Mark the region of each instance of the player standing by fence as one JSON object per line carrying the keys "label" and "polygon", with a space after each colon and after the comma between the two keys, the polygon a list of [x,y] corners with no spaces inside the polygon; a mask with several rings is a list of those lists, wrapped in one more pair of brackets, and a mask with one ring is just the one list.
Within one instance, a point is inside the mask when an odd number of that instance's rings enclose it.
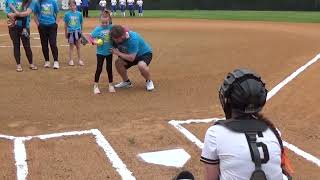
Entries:
{"label": "player standing by fence", "polygon": [[111,11],[113,16],[117,15],[116,14],[117,8],[117,0],[111,0]]}
{"label": "player standing by fence", "polygon": [[125,17],[126,4],[126,0],[119,0],[119,4],[122,16]]}
{"label": "player standing by fence", "polygon": [[134,7],[134,0],[127,0],[129,12],[130,14],[130,16],[135,16]]}
{"label": "player standing by fence", "polygon": [[56,22],[57,20],[57,15],[59,11],[59,9],[58,4],[56,0],[40,0],[36,2],[35,6],[34,15],[35,15],[34,19],[37,25],[38,25],[38,29],[40,36],[41,43],[43,55],[45,59],[45,63],[43,67],[48,68],[50,67],[48,42],[49,42],[52,53],[54,60],[53,68],[55,69],[59,69],[58,55],[57,40],[57,32],[58,26]]}
{"label": "player standing by fence", "polygon": [[81,3],[83,15],[84,18],[88,18],[89,16],[88,17],[89,7],[89,0],[82,0],[82,5]]}
{"label": "player standing by fence", "polygon": [[102,12],[105,10],[106,10],[107,6],[107,4],[106,0],[100,0],[99,5],[101,9],[101,13]]}
{"label": "player standing by fence", "polygon": [[141,0],[137,0],[138,10],[138,14],[139,16],[143,16],[143,1]]}
{"label": "player standing by fence", "polygon": [[82,1],[80,0],[75,0],[77,8],[77,11],[81,12],[81,5]]}

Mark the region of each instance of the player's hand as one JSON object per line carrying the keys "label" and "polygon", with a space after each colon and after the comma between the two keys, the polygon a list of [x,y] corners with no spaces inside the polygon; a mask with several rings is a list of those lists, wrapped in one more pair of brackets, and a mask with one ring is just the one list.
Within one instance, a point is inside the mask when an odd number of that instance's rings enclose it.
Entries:
{"label": "player's hand", "polygon": [[110,52],[115,55],[119,55],[120,53],[120,51],[116,48],[110,48]]}
{"label": "player's hand", "polygon": [[14,20],[16,15],[15,13],[8,13],[7,15],[9,19]]}

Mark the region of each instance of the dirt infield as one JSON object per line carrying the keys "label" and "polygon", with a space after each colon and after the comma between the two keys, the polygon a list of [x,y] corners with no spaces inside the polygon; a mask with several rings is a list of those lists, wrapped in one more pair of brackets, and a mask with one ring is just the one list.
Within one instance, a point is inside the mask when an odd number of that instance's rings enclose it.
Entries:
{"label": "dirt infield", "polygon": [[[139,19],[113,19],[114,24],[122,24],[141,33],[152,45],[155,57],[151,63],[151,71],[156,90],[150,93],[145,91],[145,83],[135,67],[130,69],[129,76],[133,81],[135,87],[125,90],[119,90],[114,94],[107,93],[107,75],[104,70],[100,82],[103,93],[99,95],[93,95],[92,88],[96,63],[95,50],[94,46],[86,46],[81,49],[86,64],[83,68],[79,66],[71,67],[67,66],[67,47],[59,46],[59,59],[61,63],[61,69],[57,70],[42,68],[43,62],[41,48],[33,47],[34,61],[39,67],[39,71],[32,71],[27,68],[27,63],[23,50],[22,62],[25,71],[21,73],[15,72],[15,62],[13,57],[12,48],[0,48],[0,134],[16,136],[27,136],[97,128],[106,137],[121,159],[137,179],[171,179],[180,169],[149,164],[142,161],[136,156],[140,153],[178,148],[183,148],[192,156],[183,169],[190,169],[198,179],[203,179],[202,165],[199,161],[200,151],[183,136],[168,124],[168,120],[219,117],[223,117],[223,112],[218,101],[217,90],[227,72],[239,67],[247,67],[260,73],[267,84],[268,89],[272,89],[277,84],[320,52],[320,24],[304,24],[197,20]],[[87,136],[55,140],[26,142],[27,160],[29,167],[29,179],[119,179],[120,177],[107,160],[103,151]],[[267,103],[264,114],[275,122],[285,140],[314,155],[319,158],[320,128],[318,119],[320,115],[318,87],[320,64],[316,63],[287,85]],[[0,140],[0,179],[11,179],[16,176],[14,161],[12,141]],[[296,179],[317,179],[320,175],[318,166],[290,152]],[[2,35],[8,33],[4,20],[0,21],[0,46],[11,46],[10,36]],[[202,139],[209,124],[205,125],[186,125],[189,130]],[[85,20],[85,32],[90,32],[99,21],[96,19]],[[67,45],[63,35],[58,35],[58,45]],[[32,45],[39,46],[38,35],[32,35]],[[119,75],[114,71],[115,81],[120,81]],[[63,32],[62,20],[58,32]],[[36,33],[37,29],[33,26],[31,32]]]}

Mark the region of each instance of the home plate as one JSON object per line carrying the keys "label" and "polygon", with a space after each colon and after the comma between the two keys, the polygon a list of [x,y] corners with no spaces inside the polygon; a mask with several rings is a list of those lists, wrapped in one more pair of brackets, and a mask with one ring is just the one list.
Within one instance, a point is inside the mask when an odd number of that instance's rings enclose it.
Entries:
{"label": "home plate", "polygon": [[166,166],[170,166],[179,168],[183,167],[185,163],[189,160],[191,156],[183,149],[174,149],[172,150],[161,151],[155,152],[144,153],[137,155],[143,160],[146,162],[154,164],[162,165]]}
{"label": "home plate", "polygon": [[38,40],[40,40],[40,37],[33,37],[33,39]]}

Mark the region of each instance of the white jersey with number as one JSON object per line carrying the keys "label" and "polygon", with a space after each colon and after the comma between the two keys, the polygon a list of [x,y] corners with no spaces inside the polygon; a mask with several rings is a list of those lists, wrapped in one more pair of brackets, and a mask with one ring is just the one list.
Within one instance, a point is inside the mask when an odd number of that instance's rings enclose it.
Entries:
{"label": "white jersey with number", "polygon": [[117,0],[111,0],[111,4],[112,6],[116,6],[117,4]]}
{"label": "white jersey with number", "polygon": [[106,0],[100,0],[99,5],[102,7],[106,7],[107,3]]}
{"label": "white jersey with number", "polygon": [[75,0],[76,4],[76,6],[80,6],[82,2],[81,0]]}
{"label": "white jersey with number", "polygon": [[122,5],[126,5],[126,0],[119,0],[119,4]]}
{"label": "white jersey with number", "polygon": [[[214,125],[208,129],[205,136],[204,145],[201,156],[201,161],[208,164],[219,164],[220,172],[220,180],[230,180],[234,179],[241,180],[249,180],[255,168],[254,162],[252,161],[250,151],[246,137],[244,133],[240,133],[234,132],[220,125]],[[262,170],[266,173],[267,179],[274,180],[282,180],[281,157],[281,149],[278,141],[276,137],[273,132],[269,129],[268,129],[262,133],[263,137],[257,137],[257,142],[261,142],[266,145],[269,153],[269,160],[264,164],[262,164]],[[263,159],[263,151],[259,148],[261,158]]]}
{"label": "white jersey with number", "polygon": [[134,0],[127,0],[128,5],[130,5],[134,4]]}
{"label": "white jersey with number", "polygon": [[143,5],[143,1],[142,0],[138,0],[137,2],[138,6],[142,7],[141,6]]}

